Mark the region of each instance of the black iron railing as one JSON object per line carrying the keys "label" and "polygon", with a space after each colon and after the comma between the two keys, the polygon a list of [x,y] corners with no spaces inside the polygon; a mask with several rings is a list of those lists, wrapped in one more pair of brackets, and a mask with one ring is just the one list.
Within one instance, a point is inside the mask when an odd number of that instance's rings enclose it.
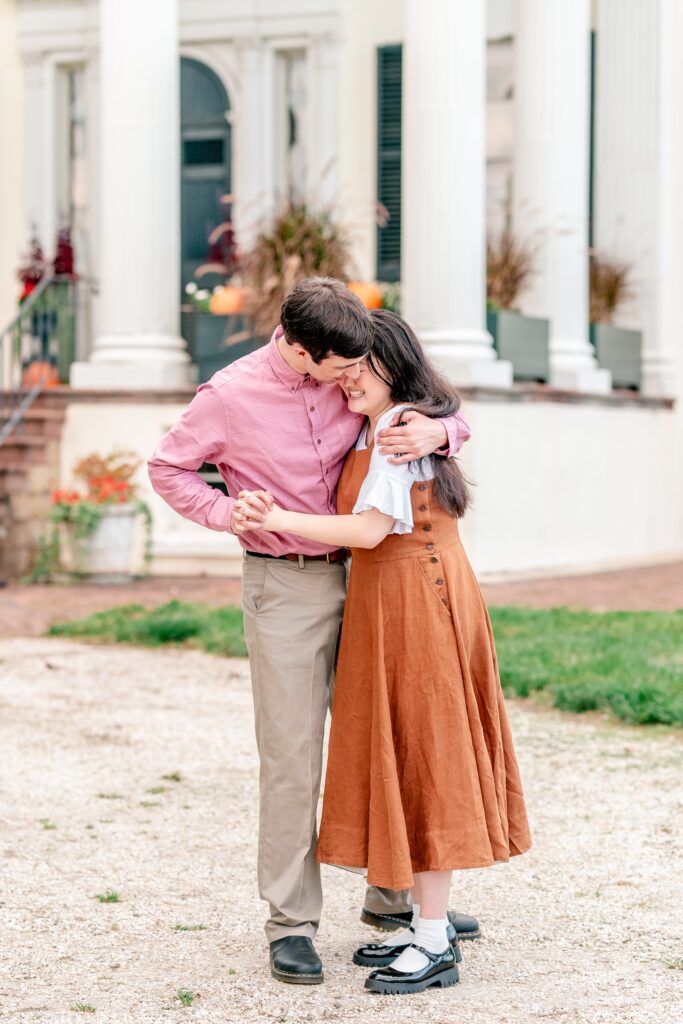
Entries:
{"label": "black iron railing", "polygon": [[25,412],[45,388],[58,383],[68,383],[70,367],[75,358],[78,320],[78,283],[74,278],[46,275],[22,304],[16,316],[0,334],[0,446],[13,430],[20,429]]}

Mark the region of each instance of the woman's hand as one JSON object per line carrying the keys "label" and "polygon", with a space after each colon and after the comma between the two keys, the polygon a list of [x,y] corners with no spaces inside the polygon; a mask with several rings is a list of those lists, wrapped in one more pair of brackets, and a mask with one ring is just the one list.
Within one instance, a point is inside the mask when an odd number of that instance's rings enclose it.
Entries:
{"label": "woman's hand", "polygon": [[233,533],[238,534],[260,530],[268,532],[283,532],[282,520],[286,513],[280,507],[275,504],[272,494],[267,491],[241,491],[234,507],[231,524]]}

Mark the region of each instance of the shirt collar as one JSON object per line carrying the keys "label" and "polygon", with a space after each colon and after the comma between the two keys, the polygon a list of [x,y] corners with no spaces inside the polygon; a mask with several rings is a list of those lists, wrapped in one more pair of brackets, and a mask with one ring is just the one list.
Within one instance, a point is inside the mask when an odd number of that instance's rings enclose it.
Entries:
{"label": "shirt collar", "polygon": [[278,379],[291,390],[296,390],[308,380],[308,375],[301,374],[289,366],[284,359],[278,347],[278,340],[284,336],[284,330],[281,325],[276,328],[266,349],[267,358],[273,372]]}

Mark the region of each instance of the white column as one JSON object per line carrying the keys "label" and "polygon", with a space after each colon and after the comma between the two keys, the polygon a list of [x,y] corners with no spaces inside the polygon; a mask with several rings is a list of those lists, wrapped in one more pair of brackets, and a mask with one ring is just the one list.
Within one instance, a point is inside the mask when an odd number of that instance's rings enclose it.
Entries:
{"label": "white column", "polygon": [[612,387],[609,371],[598,369],[588,335],[588,241],[590,0],[516,0],[515,53],[515,116],[513,198],[513,221],[515,237],[533,244],[537,250],[536,276],[521,302],[524,313],[551,319],[551,383],[558,387],[605,394]]}
{"label": "white column", "polygon": [[232,122],[233,130],[235,170],[233,191],[235,195],[234,218],[238,243],[243,249],[253,239],[273,208],[274,186],[273,148],[275,131],[274,118],[274,89],[273,74],[274,54],[259,37],[246,37],[236,42],[240,71],[240,89],[235,105],[235,112]]}
{"label": "white column", "polygon": [[[618,324],[641,329],[644,334],[643,387],[649,394],[670,395],[675,391],[672,343],[679,331],[679,316],[668,322],[665,313],[666,288],[676,288],[679,298],[681,282],[671,276],[683,246],[680,215],[680,180],[670,187],[672,148],[680,151],[683,98],[671,78],[681,57],[674,51],[683,41],[671,28],[672,4],[666,0],[601,0],[598,9],[597,40],[597,94],[596,117],[595,246],[599,251],[628,263],[632,267],[633,299],[618,315]],[[667,238],[680,248],[676,262],[667,251]]]}
{"label": "white column", "polygon": [[433,358],[456,383],[510,386],[512,379],[512,364],[497,360],[485,322],[485,0],[428,0],[406,0],[403,67],[402,209],[402,307],[404,315],[421,336]]}
{"label": "white column", "polygon": [[28,228],[23,209],[23,194],[27,171],[22,155],[22,143],[25,133],[22,98],[22,79],[25,73],[21,63],[18,45],[18,28],[19,12],[16,4],[7,0],[0,0],[0,123],[2,127],[3,150],[0,162],[0,280],[0,329],[3,329],[16,312],[18,285],[16,273],[22,251],[27,242]]}
{"label": "white column", "polygon": [[101,140],[100,211],[100,298],[98,306],[98,336],[89,362],[73,365],[71,381],[74,387],[147,389],[181,387],[190,383],[192,370],[184,343],[178,333],[179,303],[179,61],[177,0],[100,0],[100,136]]}
{"label": "white column", "polygon": [[24,55],[24,188],[25,205],[24,214],[26,241],[31,227],[35,227],[47,258],[51,258],[55,245],[57,229],[56,204],[56,139],[55,66],[50,57],[42,53],[29,52]]}
{"label": "white column", "polygon": [[339,113],[338,38],[331,34],[314,36],[310,41],[308,55],[308,100],[309,104],[308,131],[308,185],[309,199],[321,206],[333,206],[338,198],[339,158]]}

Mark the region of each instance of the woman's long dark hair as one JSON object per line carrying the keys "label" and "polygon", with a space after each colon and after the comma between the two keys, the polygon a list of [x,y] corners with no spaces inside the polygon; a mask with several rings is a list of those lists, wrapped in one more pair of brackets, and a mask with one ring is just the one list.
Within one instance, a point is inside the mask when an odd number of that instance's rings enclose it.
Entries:
{"label": "woman's long dark hair", "polygon": [[[411,327],[398,315],[388,310],[373,310],[371,316],[373,329],[368,364],[373,374],[391,389],[391,398],[398,404],[404,403],[412,409],[432,418],[440,418],[454,414],[460,406],[459,395],[447,379],[434,368]],[[459,518],[463,516],[470,503],[470,493],[467,481],[454,459],[432,455],[425,457],[430,459],[434,474],[433,493],[438,504],[450,514]]]}

